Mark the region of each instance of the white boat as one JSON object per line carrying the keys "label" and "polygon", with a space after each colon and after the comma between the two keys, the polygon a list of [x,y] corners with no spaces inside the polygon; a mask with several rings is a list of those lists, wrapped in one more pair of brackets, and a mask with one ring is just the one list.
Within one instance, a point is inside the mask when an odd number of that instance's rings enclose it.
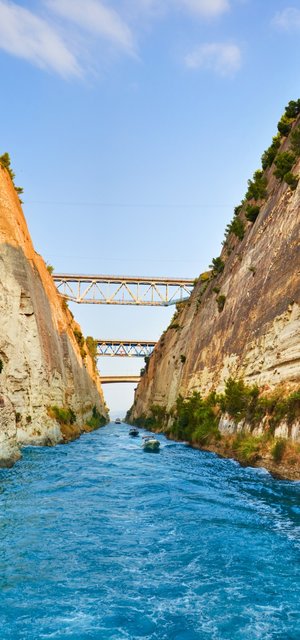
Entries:
{"label": "white boat", "polygon": [[144,451],[153,452],[158,452],[160,447],[160,441],[155,438],[152,436],[143,436],[143,444],[142,444]]}
{"label": "white boat", "polygon": [[121,419],[120,418],[116,418],[115,420],[115,424],[121,424]]}

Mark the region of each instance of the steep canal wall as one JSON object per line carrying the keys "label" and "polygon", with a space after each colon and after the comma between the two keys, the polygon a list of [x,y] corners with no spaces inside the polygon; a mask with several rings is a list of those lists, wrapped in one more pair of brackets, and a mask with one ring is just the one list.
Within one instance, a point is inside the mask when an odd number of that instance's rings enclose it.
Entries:
{"label": "steep canal wall", "polygon": [[20,446],[25,444],[52,445],[71,439],[106,422],[108,417],[100,382],[95,365],[92,345],[85,342],[80,330],[66,304],[58,294],[50,274],[42,258],[35,252],[17,194],[10,176],[10,171],[0,165],[0,465],[11,465],[20,455]]}
{"label": "steep canal wall", "polygon": [[[141,379],[129,417],[132,422],[147,420],[155,428],[163,423],[165,431],[178,437],[240,458],[236,436],[244,432],[256,439],[256,452],[251,462],[264,458],[263,464],[277,464],[272,449],[276,444],[272,438],[292,441],[296,444],[287,464],[294,458],[292,476],[300,476],[300,216],[300,120],[300,101],[290,104],[278,126],[279,131],[262,158],[262,167],[248,182],[248,187],[244,200],[235,209],[233,219],[227,228],[222,253],[212,261],[209,271],[198,278],[189,301],[179,305],[171,323],[160,339]],[[216,392],[219,396],[210,402],[214,415],[218,417],[218,438],[211,434],[197,437],[191,427],[191,419],[188,415],[188,401],[194,393],[200,393],[203,399]],[[238,409],[228,402],[233,393],[242,400]],[[259,440],[265,433],[271,437],[269,445],[259,446]],[[288,448],[281,444],[282,452],[276,456],[283,465]],[[180,398],[186,399],[185,408],[179,407]],[[179,423],[185,410],[186,415],[180,427]],[[197,423],[195,408],[193,421]]]}

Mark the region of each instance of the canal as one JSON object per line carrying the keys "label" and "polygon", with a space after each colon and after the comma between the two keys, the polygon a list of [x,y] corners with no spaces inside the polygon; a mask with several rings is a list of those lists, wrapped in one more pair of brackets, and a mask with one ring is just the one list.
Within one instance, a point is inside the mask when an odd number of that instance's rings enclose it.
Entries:
{"label": "canal", "polygon": [[25,448],[22,459],[12,470],[0,470],[0,582],[1,586],[0,619],[1,640],[39,640],[43,639],[100,640],[300,640],[300,484],[275,480],[263,469],[242,468],[237,463],[169,441],[160,435],[161,449],[158,454],[144,453],[141,448],[141,438],[129,439],[127,425],[109,425],[66,446],[51,448]]}

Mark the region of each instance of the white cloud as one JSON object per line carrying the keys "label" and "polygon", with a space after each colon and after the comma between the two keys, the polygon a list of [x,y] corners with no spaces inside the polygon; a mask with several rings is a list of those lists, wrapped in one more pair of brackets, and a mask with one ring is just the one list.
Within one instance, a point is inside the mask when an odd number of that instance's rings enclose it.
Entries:
{"label": "white cloud", "polygon": [[14,3],[7,0],[0,0],[0,48],[8,53],[18,57],[26,59],[38,67],[52,70],[64,77],[80,75],[80,69],[75,57],[58,33],[44,20],[38,17],[28,10]]}
{"label": "white cloud", "polygon": [[238,46],[234,44],[214,43],[207,43],[201,45],[185,57],[185,63],[188,68],[193,69],[197,69],[202,68],[211,70],[223,76],[233,75],[241,66],[241,52]]}
{"label": "white cloud", "polygon": [[200,16],[207,17],[215,17],[221,14],[230,9],[229,0],[178,0],[178,3],[184,8],[191,12]]}
{"label": "white cloud", "polygon": [[107,7],[97,0],[46,0],[46,4],[50,9],[63,18],[74,23],[82,29],[105,38],[114,44],[130,52],[134,50],[133,36],[130,29],[115,10]]}
{"label": "white cloud", "polygon": [[298,9],[293,7],[289,7],[280,12],[276,13],[274,17],[272,22],[275,26],[287,31],[300,30],[300,9]]}

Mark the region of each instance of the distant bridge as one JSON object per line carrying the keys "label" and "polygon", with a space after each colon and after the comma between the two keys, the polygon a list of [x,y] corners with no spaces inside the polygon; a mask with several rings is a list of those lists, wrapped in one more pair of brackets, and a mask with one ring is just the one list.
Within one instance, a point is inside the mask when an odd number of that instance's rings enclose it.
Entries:
{"label": "distant bridge", "polygon": [[100,376],[101,384],[120,383],[138,383],[140,380],[140,376],[135,376],[133,375],[129,376]]}
{"label": "distant bridge", "polygon": [[122,340],[103,340],[97,339],[97,356],[124,357],[149,357],[153,351],[155,346],[156,342],[152,341],[144,341]]}
{"label": "distant bridge", "polygon": [[127,305],[150,306],[166,306],[173,305],[186,299],[190,296],[194,283],[194,279],[186,278],[144,277],[100,275],[52,274],[58,290],[65,299],[78,303],[93,304]]}

